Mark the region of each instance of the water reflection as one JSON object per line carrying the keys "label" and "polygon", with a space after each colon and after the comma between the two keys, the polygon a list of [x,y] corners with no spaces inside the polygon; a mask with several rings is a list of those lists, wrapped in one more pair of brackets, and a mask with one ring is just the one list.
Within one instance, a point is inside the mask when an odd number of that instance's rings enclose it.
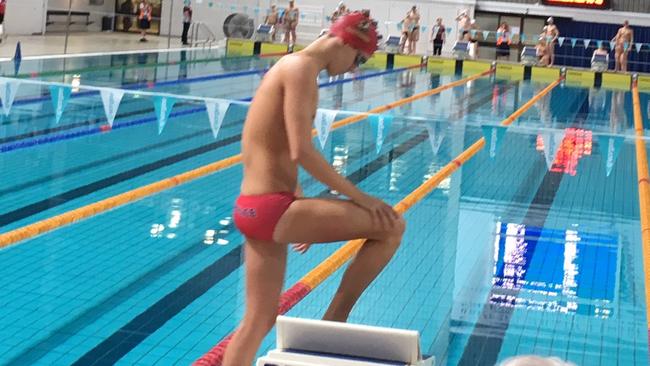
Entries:
{"label": "water reflection", "polygon": [[[509,291],[493,291],[489,302],[500,306],[520,308],[550,312],[575,313],[603,318],[611,317],[613,310],[612,303],[615,297],[617,266],[619,252],[617,236],[582,232],[574,229],[562,230],[532,227],[521,224],[497,222],[497,230],[494,243],[493,287]],[[528,295],[522,296],[521,291]]]}

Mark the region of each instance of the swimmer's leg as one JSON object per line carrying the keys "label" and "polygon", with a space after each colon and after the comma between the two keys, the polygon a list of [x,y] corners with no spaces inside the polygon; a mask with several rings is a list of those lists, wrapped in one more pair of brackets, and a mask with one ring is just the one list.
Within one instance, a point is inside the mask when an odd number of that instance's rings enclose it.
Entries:
{"label": "swimmer's leg", "polygon": [[622,72],[627,72],[628,57],[628,53],[629,52],[625,51],[621,54],[620,67]]}
{"label": "swimmer's leg", "polygon": [[400,244],[405,227],[404,220],[400,217],[392,227],[383,227],[380,222],[375,222],[368,211],[349,201],[325,199],[299,199],[294,202],[285,213],[276,227],[273,240],[284,243],[324,243],[364,238],[368,239],[360,251],[348,267],[337,291],[331,303],[324,316],[324,320],[346,321],[350,312],[360,296],[369,285],[379,274],[393,256]]}
{"label": "swimmer's leg", "polygon": [[261,342],[274,325],[277,315],[278,306],[284,279],[286,265],[287,245],[270,242],[251,240],[247,240],[245,247],[246,295],[246,306],[244,318],[229,345],[224,356],[223,366],[232,366],[251,365]]}

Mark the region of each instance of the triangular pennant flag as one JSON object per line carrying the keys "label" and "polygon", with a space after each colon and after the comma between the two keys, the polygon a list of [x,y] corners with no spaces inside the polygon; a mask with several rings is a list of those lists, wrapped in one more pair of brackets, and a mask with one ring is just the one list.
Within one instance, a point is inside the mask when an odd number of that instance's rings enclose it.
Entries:
{"label": "triangular pennant flag", "polygon": [[492,32],[488,31],[484,31],[482,32],[483,36],[483,39],[486,40],[488,39],[489,35]]}
{"label": "triangular pennant flag", "polygon": [[470,33],[472,38],[476,38],[477,30],[470,30]]}
{"label": "triangular pennant flag", "polygon": [[562,47],[565,40],[565,37],[558,37],[558,42],[560,47]]}
{"label": "triangular pennant flag", "polygon": [[504,32],[499,31],[497,32],[496,33],[496,37],[498,38],[502,37],[503,33]]}
{"label": "triangular pennant flag", "polygon": [[216,139],[224,119],[231,104],[229,101],[223,100],[206,100],[206,110],[208,115],[210,126],[212,130],[214,139]]}
{"label": "triangular pennant flag", "polygon": [[321,147],[323,150],[327,141],[332,124],[338,112],[333,110],[324,110],[318,109],[314,122],[314,123],[320,143]]}
{"label": "triangular pennant flag", "polygon": [[451,27],[447,27],[446,29],[446,33],[449,34],[452,32],[452,28]]}
{"label": "triangular pennant flag", "polygon": [[112,128],[115,117],[120,104],[122,99],[124,95],[124,91],[120,89],[102,88],[100,91],[101,98],[103,103],[104,109],[109,124]]}
{"label": "triangular pennant flag", "polygon": [[624,137],[621,136],[602,135],[598,137],[600,153],[605,163],[606,169],[606,175],[610,176],[624,141]]}
{"label": "triangular pennant flag", "polygon": [[71,92],[71,88],[66,86],[53,86],[55,85],[49,87],[50,92],[53,105],[55,112],[55,123],[57,124],[59,123],[70,96]]}
{"label": "triangular pennant flag", "polygon": [[446,130],[446,125],[440,122],[427,122],[425,126],[429,135],[429,139],[434,156],[437,156],[445,136]]}
{"label": "triangular pennant flag", "polygon": [[373,115],[369,117],[369,119],[375,131],[376,139],[376,151],[378,155],[382,148],[384,140],[390,130],[394,116],[387,114],[380,115]]}
{"label": "triangular pennant flag", "polygon": [[589,47],[591,40],[589,39],[584,39],[583,41],[585,49],[587,49]]}
{"label": "triangular pennant flag", "polygon": [[602,48],[603,41],[599,40],[598,42],[597,40],[597,44],[598,48]]}
{"label": "triangular pennant flag", "polygon": [[614,50],[615,48],[616,43],[614,41],[610,41],[609,44],[610,46],[610,50]]}
{"label": "triangular pennant flag", "polygon": [[160,96],[156,96],[154,99],[154,105],[158,122],[158,130],[159,134],[161,134],[167,122],[173,107],[176,101],[173,97]]}
{"label": "triangular pennant flag", "polygon": [[396,26],[397,30],[400,31],[401,31],[402,27],[402,23],[400,22],[401,23],[397,23]]}
{"label": "triangular pennant flag", "polygon": [[574,38],[572,38],[570,39],[572,47],[575,48],[576,44],[578,40]]}
{"label": "triangular pennant flag", "polygon": [[20,87],[20,81],[16,79],[2,78],[0,80],[0,99],[2,102],[2,106],[5,116],[9,116],[19,85]]}
{"label": "triangular pennant flag", "polygon": [[496,155],[496,153],[499,148],[505,134],[507,127],[505,126],[485,125],[481,127],[485,138],[490,158],[494,158]]}
{"label": "triangular pennant flag", "polygon": [[260,8],[259,7],[255,7],[254,10],[254,12],[257,16],[260,12]]}
{"label": "triangular pennant flag", "polygon": [[641,50],[643,45],[642,43],[636,43],[635,46],[638,54],[639,53],[640,53]]}
{"label": "triangular pennant flag", "polygon": [[564,138],[564,131],[554,131],[552,132],[546,132],[542,135],[544,147],[544,154],[548,170],[552,168],[553,163],[561,145],[562,141]]}
{"label": "triangular pennant flag", "polygon": [[429,28],[427,26],[423,26],[421,27],[422,31],[423,32],[427,32],[425,31]]}

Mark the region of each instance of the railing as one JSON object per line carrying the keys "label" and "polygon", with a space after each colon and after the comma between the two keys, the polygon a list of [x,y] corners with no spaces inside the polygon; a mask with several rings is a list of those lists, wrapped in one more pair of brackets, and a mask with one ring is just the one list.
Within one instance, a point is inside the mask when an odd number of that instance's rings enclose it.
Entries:
{"label": "railing", "polygon": [[[203,22],[200,21],[196,22],[191,23],[189,32],[191,41],[191,47],[195,47],[198,45],[202,45],[204,49],[207,45],[207,47],[211,47],[213,43],[217,41],[215,34],[211,30],[208,25]],[[200,34],[202,29],[206,35],[206,39],[199,39]]]}

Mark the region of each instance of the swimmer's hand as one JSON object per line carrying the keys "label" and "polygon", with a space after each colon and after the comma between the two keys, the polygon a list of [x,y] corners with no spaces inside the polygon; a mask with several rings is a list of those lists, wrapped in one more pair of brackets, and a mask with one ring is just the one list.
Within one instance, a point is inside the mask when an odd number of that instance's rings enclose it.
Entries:
{"label": "swimmer's hand", "polygon": [[365,194],[354,200],[355,203],[369,211],[372,217],[374,223],[378,223],[384,228],[388,227],[392,228],[399,219],[399,215],[391,206],[379,199]]}
{"label": "swimmer's hand", "polygon": [[306,253],[309,249],[312,244],[304,243],[300,243],[296,244],[292,244],[292,247],[294,251],[299,253],[302,254]]}

